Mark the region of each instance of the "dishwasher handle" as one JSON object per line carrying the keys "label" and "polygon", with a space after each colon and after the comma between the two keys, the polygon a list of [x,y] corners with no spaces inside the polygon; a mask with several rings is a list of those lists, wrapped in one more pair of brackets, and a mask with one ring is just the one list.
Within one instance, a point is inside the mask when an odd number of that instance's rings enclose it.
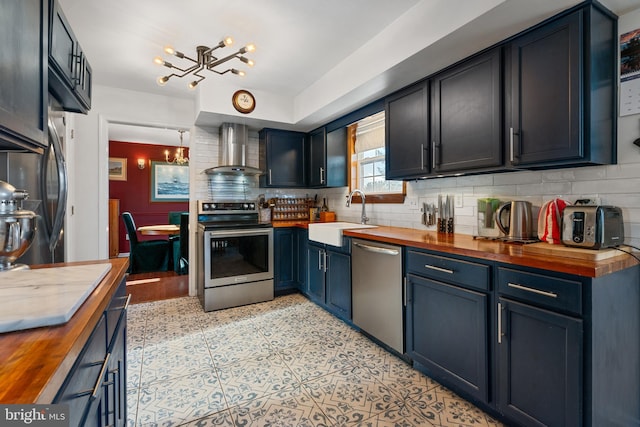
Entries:
{"label": "dishwasher handle", "polygon": [[353,245],[362,249],[366,251],[372,252],[380,254],[395,256],[400,254],[400,250],[392,249],[381,247],[368,245],[356,242],[354,242]]}

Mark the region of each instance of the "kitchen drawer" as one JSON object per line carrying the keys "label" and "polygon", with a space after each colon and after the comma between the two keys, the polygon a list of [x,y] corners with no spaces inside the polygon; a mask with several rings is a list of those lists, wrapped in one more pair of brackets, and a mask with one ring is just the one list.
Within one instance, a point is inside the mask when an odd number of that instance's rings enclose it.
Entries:
{"label": "kitchen drawer", "polygon": [[116,291],[106,311],[107,339],[109,344],[113,338],[114,333],[128,302],[128,297],[126,294],[126,286],[125,279],[123,279]]}
{"label": "kitchen drawer", "polygon": [[[101,374],[105,365],[105,357],[107,353],[107,340],[106,333],[105,316],[102,315],[85,346],[83,352],[75,364],[72,372],[68,377],[53,403],[69,405],[69,426],[76,426],[83,425],[85,413],[91,401],[91,397],[94,391],[95,385],[102,382]],[[98,389],[98,396],[101,390]]]}
{"label": "kitchen drawer", "polygon": [[503,267],[498,267],[498,290],[501,295],[508,296],[521,301],[550,308],[577,314],[582,314],[582,283],[578,281],[565,279],[544,274],[521,271]]}
{"label": "kitchen drawer", "polygon": [[407,252],[407,271],[418,275],[469,288],[487,291],[489,290],[490,276],[491,266],[478,263],[424,253],[409,249]]}

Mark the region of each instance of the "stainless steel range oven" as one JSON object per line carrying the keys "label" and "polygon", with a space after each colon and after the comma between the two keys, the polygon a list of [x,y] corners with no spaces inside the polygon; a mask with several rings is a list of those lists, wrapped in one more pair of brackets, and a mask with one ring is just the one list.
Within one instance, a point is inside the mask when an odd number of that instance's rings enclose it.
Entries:
{"label": "stainless steel range oven", "polygon": [[197,259],[196,278],[199,298],[205,311],[212,311],[242,305],[271,300],[274,296],[273,265],[273,229],[271,224],[260,224],[256,203],[243,201],[198,201]]}

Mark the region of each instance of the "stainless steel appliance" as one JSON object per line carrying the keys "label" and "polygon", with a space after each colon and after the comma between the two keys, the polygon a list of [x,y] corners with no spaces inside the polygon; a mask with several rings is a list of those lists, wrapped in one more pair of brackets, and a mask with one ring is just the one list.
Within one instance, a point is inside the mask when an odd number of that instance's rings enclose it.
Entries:
{"label": "stainless steel appliance", "polygon": [[257,203],[237,200],[214,200],[212,201],[198,201],[197,259],[196,278],[199,298],[205,311],[210,311],[271,300],[274,296],[273,239],[273,229],[270,223],[260,223]]}
{"label": "stainless steel appliance", "polygon": [[[499,207],[496,213],[496,223],[501,231],[506,234],[506,240],[519,240],[534,239],[532,212],[532,206],[530,202],[526,201],[512,201]],[[507,217],[507,221],[504,220],[505,214]]]}
{"label": "stainless steel appliance", "polygon": [[599,249],[620,246],[624,241],[624,229],[622,212],[619,207],[609,206],[567,206],[564,210],[562,224],[562,243],[568,246],[573,246],[592,249]]}
{"label": "stainless steel appliance", "polygon": [[67,187],[67,170],[63,152],[65,133],[65,114],[56,100],[52,98],[48,113],[48,136],[49,144],[43,155],[31,153],[6,152],[0,153],[0,179],[5,181],[18,188],[23,189],[29,193],[29,199],[24,202],[23,207],[36,212],[37,218],[35,237],[30,247],[17,261],[28,265],[61,262],[65,261],[64,234],[64,224],[66,209]]}
{"label": "stainless steel appliance", "polygon": [[14,261],[24,253],[29,248],[35,235],[36,227],[36,220],[37,216],[33,211],[22,210],[22,201],[28,198],[28,193],[23,190],[19,190],[4,181],[0,181],[0,271],[4,271],[26,268],[28,267],[22,264],[14,264]]}
{"label": "stainless steel appliance", "polygon": [[353,323],[365,332],[402,354],[404,353],[403,320],[404,295],[402,269],[403,262],[402,247],[357,239],[352,239],[352,311]]}

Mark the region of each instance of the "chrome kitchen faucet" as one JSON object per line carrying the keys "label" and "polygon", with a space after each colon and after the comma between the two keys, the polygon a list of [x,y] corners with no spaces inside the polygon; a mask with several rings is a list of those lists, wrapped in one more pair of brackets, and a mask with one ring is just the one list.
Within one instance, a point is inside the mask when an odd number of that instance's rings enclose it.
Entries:
{"label": "chrome kitchen faucet", "polygon": [[361,190],[359,189],[354,189],[348,196],[347,195],[348,199],[345,206],[350,207],[353,195],[358,192],[361,195],[362,203],[361,224],[366,224],[366,223],[369,219],[366,215],[366,211],[365,207],[366,201],[365,193]]}

